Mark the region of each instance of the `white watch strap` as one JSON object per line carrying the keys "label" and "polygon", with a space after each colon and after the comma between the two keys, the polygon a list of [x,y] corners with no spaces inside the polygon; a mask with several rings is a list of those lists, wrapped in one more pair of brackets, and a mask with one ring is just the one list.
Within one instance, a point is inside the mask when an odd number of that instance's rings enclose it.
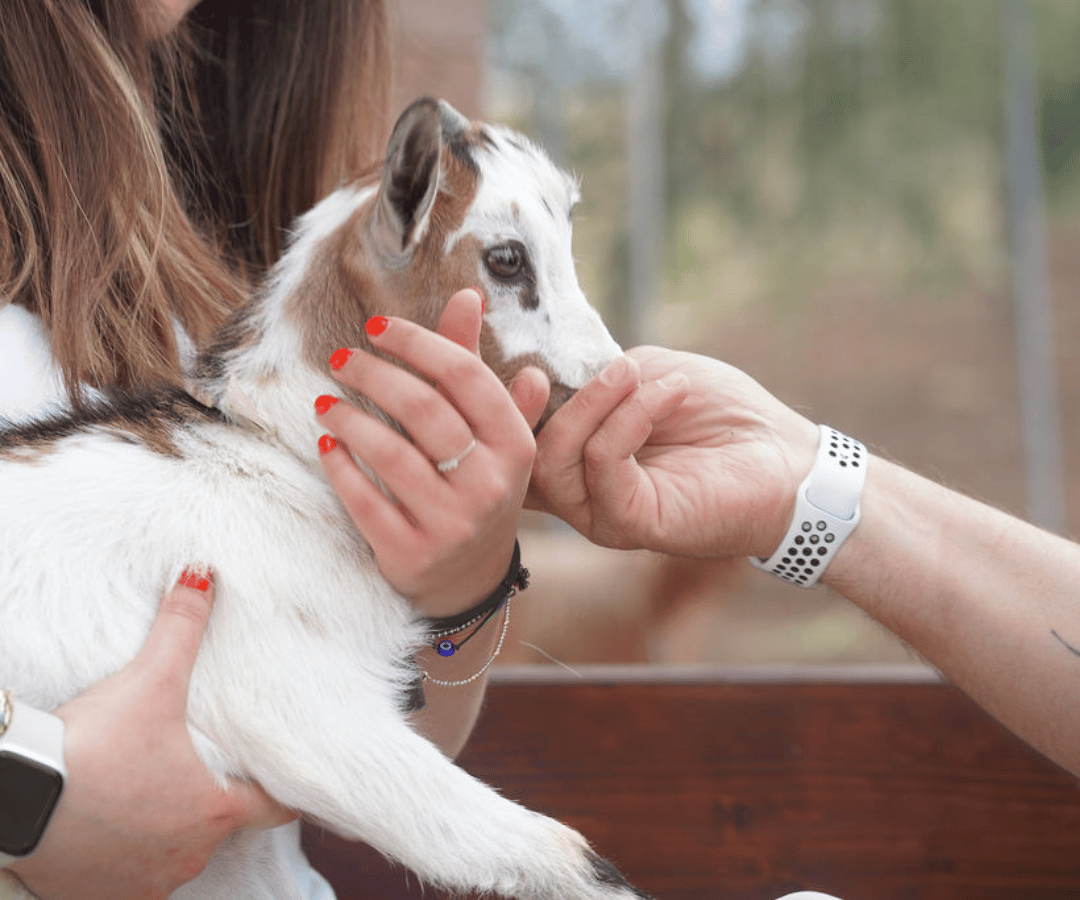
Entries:
{"label": "white watch strap", "polygon": [[843,543],[860,521],[860,499],[866,476],[867,452],[861,443],[828,426],[821,425],[819,444],[812,470],[798,488],[792,524],[776,552],[766,560],[751,557],[751,564],[798,586],[809,587],[816,583]]}
{"label": "white watch strap", "polygon": [[[66,780],[67,774],[63,758],[64,736],[64,723],[59,717],[36,709],[14,699],[10,693],[0,691],[0,750],[14,753],[55,770]],[[0,852],[0,869],[18,858]]]}

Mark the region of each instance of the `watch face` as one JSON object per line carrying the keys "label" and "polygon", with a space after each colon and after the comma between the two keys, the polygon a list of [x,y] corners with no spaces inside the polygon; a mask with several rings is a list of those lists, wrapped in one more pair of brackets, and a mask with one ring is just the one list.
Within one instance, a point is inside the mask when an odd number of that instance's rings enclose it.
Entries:
{"label": "watch face", "polygon": [[31,852],[39,841],[62,789],[63,779],[58,771],[10,751],[0,751],[0,852],[13,856],[22,856]]}

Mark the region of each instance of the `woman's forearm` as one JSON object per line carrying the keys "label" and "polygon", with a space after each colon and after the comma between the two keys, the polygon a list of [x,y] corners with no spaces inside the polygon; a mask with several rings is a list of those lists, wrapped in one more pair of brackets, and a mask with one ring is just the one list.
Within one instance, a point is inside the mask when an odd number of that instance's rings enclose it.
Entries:
{"label": "woman's forearm", "polygon": [[876,457],[871,462],[862,503],[863,519],[822,579],[888,627],[1008,727],[1060,765],[1080,775],[1080,579],[1080,547]]}
{"label": "woman's forearm", "polygon": [[443,657],[430,647],[423,648],[416,656],[419,668],[429,676],[423,682],[425,706],[410,717],[413,725],[449,757],[454,759],[461,752],[479,716],[490,671],[488,664],[502,643],[508,610],[504,607],[472,638],[449,657]]}

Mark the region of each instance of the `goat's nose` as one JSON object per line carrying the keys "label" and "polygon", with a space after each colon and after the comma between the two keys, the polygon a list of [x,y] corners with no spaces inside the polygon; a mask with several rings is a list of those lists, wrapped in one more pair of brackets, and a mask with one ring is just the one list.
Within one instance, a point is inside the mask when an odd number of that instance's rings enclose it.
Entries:
{"label": "goat's nose", "polygon": [[568,386],[560,382],[552,382],[550,389],[549,400],[533,432],[535,436],[554,413],[559,408],[576,393],[577,389]]}
{"label": "goat's nose", "polygon": [[599,358],[593,361],[584,361],[579,364],[576,375],[575,383],[580,387],[586,384],[602,371],[610,363],[623,353],[616,345],[613,351],[609,353],[605,353]]}
{"label": "goat's nose", "polygon": [[551,412],[560,407],[576,393],[577,388],[573,388],[561,383],[553,383],[551,387],[548,405]]}

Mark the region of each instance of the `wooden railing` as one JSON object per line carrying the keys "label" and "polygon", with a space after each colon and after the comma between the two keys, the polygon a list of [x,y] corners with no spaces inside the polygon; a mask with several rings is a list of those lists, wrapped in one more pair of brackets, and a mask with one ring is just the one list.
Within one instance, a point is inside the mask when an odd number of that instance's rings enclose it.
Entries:
{"label": "wooden railing", "polygon": [[[681,672],[636,668],[586,671],[581,679],[542,668],[499,671],[489,689],[485,711],[459,764],[509,796],[576,827],[635,884],[662,900],[772,900],[789,891],[811,888],[855,900],[1080,900],[1080,790],[1075,779],[1020,742],[955,689],[920,670]],[[440,897],[369,851],[308,827],[304,847],[344,900]]]}

